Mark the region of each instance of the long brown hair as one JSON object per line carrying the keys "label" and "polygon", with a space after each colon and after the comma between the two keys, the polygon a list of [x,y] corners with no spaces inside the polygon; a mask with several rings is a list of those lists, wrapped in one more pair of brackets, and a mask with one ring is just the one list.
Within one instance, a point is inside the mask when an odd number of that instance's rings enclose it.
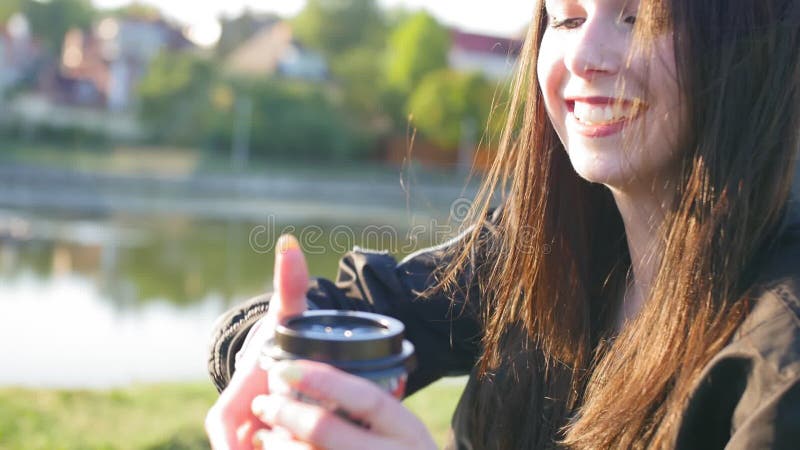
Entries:
{"label": "long brown hair", "polygon": [[642,0],[635,34],[645,48],[647,33],[673,32],[679,84],[687,111],[679,187],[674,190],[675,201],[655,237],[661,243],[659,268],[641,312],[614,337],[612,324],[630,263],[623,223],[611,193],[604,186],[587,182],[576,174],[548,117],[536,77],[536,61],[547,22],[542,1],[538,1],[512,91],[507,124],[494,162],[473,205],[469,222],[479,224],[491,209],[495,193],[502,194],[502,213],[490,239],[485,239],[482,226],[475,226],[459,246],[452,247],[452,260],[437,277],[440,282],[430,290],[458,289],[459,276],[470,264],[476,248],[482,256],[471,273],[480,291],[483,353],[476,367],[478,387],[469,407],[469,438],[475,448],[543,448],[560,445],[576,448],[669,448],[674,442],[681,412],[703,366],[728,342],[750,309],[758,257],[767,248],[788,203],[796,154],[800,145],[800,5],[794,0]]}

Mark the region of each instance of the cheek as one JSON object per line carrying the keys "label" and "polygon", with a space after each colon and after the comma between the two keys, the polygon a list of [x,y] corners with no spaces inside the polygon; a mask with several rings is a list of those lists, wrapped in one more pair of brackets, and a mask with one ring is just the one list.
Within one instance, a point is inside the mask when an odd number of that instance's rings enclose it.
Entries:
{"label": "cheek", "polygon": [[654,49],[652,60],[648,64],[651,68],[648,72],[648,78],[647,83],[650,88],[650,94],[665,100],[672,100],[666,103],[671,107],[678,104],[679,92],[677,78],[677,71],[674,56],[674,51],[671,39],[661,38],[657,43]]}
{"label": "cheek", "polygon": [[678,145],[687,128],[685,123],[686,115],[684,111],[685,106],[677,79],[677,71],[674,58],[674,51],[671,37],[664,37],[657,42],[652,66],[657,70],[651,70],[649,75],[648,84],[650,88],[650,95],[657,99],[659,106],[657,119],[661,124],[664,139],[668,140],[672,147]]}
{"label": "cheek", "polygon": [[539,57],[537,63],[537,77],[540,89],[542,93],[548,113],[556,129],[560,131],[561,126],[563,123],[563,116],[565,112],[561,105],[561,94],[562,87],[565,81],[566,70],[563,64],[563,56],[556,45],[550,42],[546,32],[540,50]]}

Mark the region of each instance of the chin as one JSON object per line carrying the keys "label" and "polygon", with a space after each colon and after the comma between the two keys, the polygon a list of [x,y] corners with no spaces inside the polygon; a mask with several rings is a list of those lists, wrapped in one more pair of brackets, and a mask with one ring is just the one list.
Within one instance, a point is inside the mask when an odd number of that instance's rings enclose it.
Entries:
{"label": "chin", "polygon": [[621,188],[625,186],[625,178],[616,172],[594,171],[577,171],[578,175],[585,180],[592,183],[602,184],[614,188]]}
{"label": "chin", "polygon": [[589,152],[577,151],[569,154],[573,169],[582,178],[589,182],[607,185],[611,187],[625,185],[624,180],[629,179],[621,169],[617,161],[605,161]]}

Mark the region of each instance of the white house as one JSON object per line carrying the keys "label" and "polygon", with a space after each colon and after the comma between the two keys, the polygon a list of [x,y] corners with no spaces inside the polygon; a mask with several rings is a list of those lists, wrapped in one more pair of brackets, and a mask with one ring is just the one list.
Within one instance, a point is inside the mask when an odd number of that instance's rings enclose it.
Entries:
{"label": "white house", "polygon": [[275,75],[311,81],[325,81],[328,77],[328,70],[326,61],[321,55],[306,48],[294,39],[292,28],[287,22],[275,22],[264,26],[246,41],[232,51],[225,60],[225,70],[232,74],[257,77]]}
{"label": "white house", "polygon": [[39,56],[39,46],[32,40],[27,19],[19,13],[12,16],[4,27],[0,23],[0,99],[4,96],[5,91],[23,79]]}

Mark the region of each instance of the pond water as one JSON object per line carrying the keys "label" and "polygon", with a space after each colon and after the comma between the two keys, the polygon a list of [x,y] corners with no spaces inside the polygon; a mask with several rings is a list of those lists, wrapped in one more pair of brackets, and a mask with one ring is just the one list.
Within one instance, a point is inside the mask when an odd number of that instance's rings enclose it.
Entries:
{"label": "pond water", "polygon": [[0,223],[0,385],[51,387],[107,387],[138,382],[201,380],[206,378],[206,348],[214,319],[229,306],[265,291],[271,286],[274,253],[272,245],[282,231],[291,231],[301,239],[312,275],[335,279],[339,258],[354,245],[390,250],[397,258],[444,238],[448,234],[411,233],[409,224],[372,224],[292,223],[293,229],[267,218],[260,223],[213,221],[187,217],[110,215],[86,218],[19,210],[1,210]]}

